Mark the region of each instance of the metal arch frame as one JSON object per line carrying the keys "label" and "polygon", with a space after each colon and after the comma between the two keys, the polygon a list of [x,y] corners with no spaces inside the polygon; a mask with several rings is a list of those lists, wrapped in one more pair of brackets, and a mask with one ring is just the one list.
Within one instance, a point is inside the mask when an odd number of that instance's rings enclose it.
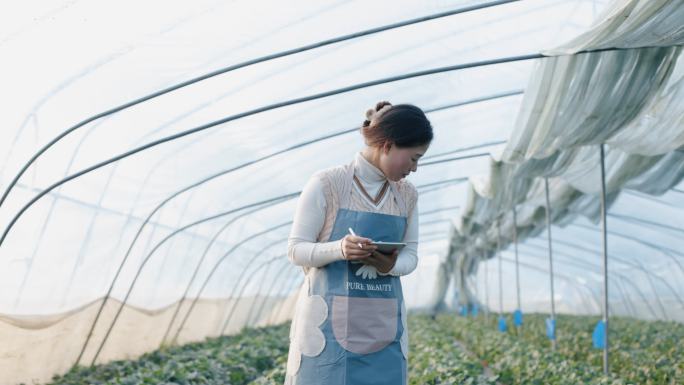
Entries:
{"label": "metal arch frame", "polygon": [[[677,254],[684,257],[684,253],[679,251],[638,239],[633,237],[613,230],[609,230],[607,234],[626,239],[635,242],[644,246],[655,250],[661,253],[666,257],[669,257],[679,268],[683,275],[684,273],[684,268],[679,261],[673,254]],[[570,226],[578,227],[593,231],[601,231],[599,230],[587,225],[571,223]]]}
{"label": "metal arch frame", "polygon": [[[229,226],[240,218],[248,215],[260,209],[259,209],[244,213],[232,219],[222,226],[215,234],[205,248],[189,280],[187,285],[176,306],[172,317],[160,344],[160,348],[162,347],[172,328],[172,326],[176,319],[180,311],[181,304],[187,297],[191,287],[208,253],[215,241]],[[255,257],[263,253],[276,242],[271,243],[273,244],[269,244],[261,250],[255,254]]]}
{"label": "metal arch frame", "polygon": [[[281,274],[271,281],[266,293],[261,302],[255,314],[254,319],[252,319],[252,311],[254,310],[258,300],[259,294],[263,288],[265,281],[263,279],[259,282],[259,286],[257,290],[257,294],[253,303],[248,311],[247,324],[253,323],[254,325],[258,324],[260,318],[264,307],[270,296],[274,288],[279,281],[284,281],[283,276],[284,278],[285,274]],[[285,263],[284,268],[295,266],[286,258],[280,261]],[[265,277],[270,271],[271,265],[269,265],[264,272]]]}
{"label": "metal arch frame", "polygon": [[[227,298],[232,298],[235,294],[235,290],[240,283],[242,283],[242,278],[247,270],[248,266],[245,266],[245,267],[240,275],[239,279],[235,284],[231,293]],[[271,246],[275,245],[287,240],[287,238],[282,238],[271,243]],[[286,259],[284,259],[284,262],[290,262]],[[287,268],[287,264],[283,267]],[[250,260],[250,266],[252,261],[253,260]],[[274,282],[275,282],[279,277],[274,280]],[[260,288],[259,291],[261,290]]]}
{"label": "metal arch frame", "polygon": [[422,212],[419,214],[424,215],[428,215],[439,212],[455,209],[458,209],[462,207],[460,206],[447,206],[449,207],[444,207],[436,209],[425,211],[427,212]]}
{"label": "metal arch frame", "polygon": [[[230,298],[234,297],[236,290],[242,282],[242,278],[245,274],[254,261],[272,247],[282,242],[288,238],[281,238],[272,242],[265,246],[254,255],[254,258],[250,259],[248,263],[243,268],[236,281],[234,286],[226,300],[227,302],[229,297]],[[177,328],[173,338],[171,341],[171,345],[176,344],[182,328]],[[226,312],[229,314],[235,309],[232,306],[230,312]],[[227,311],[227,305],[224,305],[224,307]],[[279,259],[280,255],[277,256]]]}
{"label": "metal arch frame", "polygon": [[[267,250],[273,246],[287,240],[289,238],[285,237],[276,240],[263,247],[259,252],[255,254],[254,258],[250,259],[246,265],[243,268],[238,276],[238,278],[226,299],[226,308],[233,297],[235,298],[236,291],[239,286],[242,282],[243,278],[248,270],[256,260],[258,256],[262,254]],[[234,310],[237,303],[233,302],[229,312],[226,313],[231,314]],[[176,332],[174,339],[173,338],[172,343],[175,343],[178,336],[180,332],[180,327]]]}
{"label": "metal arch frame", "polygon": [[[679,254],[679,252],[669,249],[650,243],[613,231],[608,231],[607,234],[613,235],[619,237],[627,239],[643,245],[649,248],[651,248],[660,252],[674,261],[677,266],[681,268],[679,261],[672,255],[668,251],[672,251]],[[601,231],[589,226],[577,224],[570,224],[571,226],[578,227],[588,230],[593,231]],[[635,260],[643,270],[645,268],[642,263]],[[680,301],[683,307],[684,305],[684,301],[678,298],[678,294],[675,294]],[[653,276],[658,278],[662,280],[662,277],[654,274]],[[587,249],[589,252],[595,252],[591,249]],[[670,286],[671,291],[675,292],[675,290]],[[668,285],[667,281],[663,281]],[[684,273],[684,270],[681,271]]]}
{"label": "metal arch frame", "polygon": [[[273,293],[273,289],[277,287],[276,283],[280,284],[279,290],[276,290],[275,296],[278,297],[280,292],[288,281],[285,277],[290,278],[286,273],[288,267],[291,268],[296,267],[293,265],[286,259],[286,265],[284,266],[285,270],[277,277],[271,282],[271,285],[267,291],[265,296],[261,303],[260,307],[256,314],[256,318],[255,325],[261,317],[263,311],[266,303]],[[267,325],[269,324],[273,314],[272,312],[266,319],[265,324]],[[295,269],[295,273],[299,273],[299,269]],[[272,309],[275,310],[275,307]],[[295,276],[294,274],[291,276]],[[298,274],[296,276],[300,276]]]}
{"label": "metal arch frame", "polygon": [[[128,212],[126,220],[121,227],[120,233],[123,233],[133,217],[133,210],[138,205],[142,192],[145,188],[154,172],[159,166],[167,160],[167,158],[162,158],[155,163],[145,177],[142,184],[139,187],[135,197],[133,203]],[[108,177],[107,186],[115,173],[120,163],[115,163]],[[155,224],[153,230],[148,239],[147,244],[148,246],[154,236],[154,230],[159,226]],[[117,250],[123,239],[122,237],[118,237],[117,243],[113,249]],[[95,227],[95,222],[97,215],[93,214],[91,222],[91,227]],[[104,189],[101,193],[100,199],[103,200],[108,190]],[[72,279],[75,278],[77,266],[74,266],[72,273]],[[197,138],[190,143],[201,140]],[[169,153],[178,153],[175,150]],[[196,237],[194,233],[192,239]],[[191,196],[187,198],[190,200]]]}
{"label": "metal arch frame", "polygon": [[[184,227],[173,232],[162,241],[188,228],[198,224],[247,209],[261,206],[270,207],[269,204],[277,204],[300,195],[298,191],[297,193],[284,195],[270,199],[242,206],[198,221]],[[90,339],[105,306],[115,286],[126,261],[126,257],[121,263],[97,312],[83,346],[75,364],[78,365],[90,341]],[[155,248],[147,256],[139,268],[134,279],[129,288],[128,293],[109,329],[111,331],[128,297],[132,291],[136,281],[146,263],[154,252]],[[105,341],[109,333],[109,331],[105,337]]]}
{"label": "metal arch frame", "polygon": [[444,231],[437,230],[435,231],[427,232],[423,233],[419,233],[419,236],[422,237],[429,237],[435,235],[442,235],[445,239],[446,237],[446,235],[444,235]]}
{"label": "metal arch frame", "polygon": [[[257,237],[268,233],[292,222],[288,222],[271,228],[256,234],[253,234],[239,242],[225,253],[216,263],[205,280],[198,293],[193,300],[190,307],[183,318],[174,335],[169,345],[175,345],[179,336],[198,300],[200,299],[202,292],[215,272],[218,271],[218,267],[232,252],[243,244]],[[271,242],[254,254],[254,258],[251,259],[247,266],[244,267],[237,281],[236,286],[240,283],[245,272],[254,260],[261,255],[267,250],[273,246],[283,241],[283,237],[278,240]],[[172,327],[172,323],[170,323],[166,333],[168,333]],[[165,342],[162,339],[160,346]]]}
{"label": "metal arch frame", "polygon": [[[148,217],[142,225],[130,247],[120,267],[121,268],[126,261],[134,244],[142,230],[142,229],[159,207],[151,214]],[[471,103],[470,101],[463,101],[452,106],[458,106],[465,105]],[[462,158],[455,158],[453,159],[448,159],[439,161],[433,163],[441,163],[447,161],[458,160]],[[309,142],[305,142],[295,146],[297,148],[311,143]],[[488,97],[484,99],[489,100],[493,99],[497,97],[502,97],[497,95]],[[120,271],[120,269],[115,276],[114,281],[115,283]],[[111,292],[111,289],[104,301],[103,304],[104,305],[108,297]],[[329,135],[322,138],[325,139],[332,137],[333,136]],[[80,361],[81,356],[83,353],[84,349],[79,356],[78,361]],[[474,102],[480,101],[484,98],[478,98]],[[112,171],[108,180],[112,180],[110,179],[114,172]],[[103,197],[107,190],[103,190],[105,191],[100,195]],[[151,173],[149,173],[145,181],[147,181]],[[162,159],[155,167],[164,161]],[[355,131],[356,129],[351,130],[347,130],[347,132]],[[102,309],[100,309],[97,316],[99,319],[99,314]],[[87,343],[90,337],[90,333],[86,342]],[[441,109],[448,108],[446,107],[441,107]],[[504,94],[503,96],[508,96],[508,94]],[[141,190],[139,190],[138,195],[139,196]],[[151,239],[151,235],[148,241],[148,243]],[[162,205],[167,202],[166,201],[162,203]],[[334,137],[338,135],[333,134]],[[323,140],[320,137],[319,140]],[[97,322],[97,318],[96,318],[95,322]],[[341,134],[346,133],[345,131]],[[273,154],[276,155],[278,154]],[[195,187],[197,186],[192,186]],[[92,329],[91,332],[92,334]]]}
{"label": "metal arch frame", "polygon": [[[570,259],[568,260],[560,260],[565,264],[572,266],[574,266],[579,269],[583,269],[590,268],[594,272],[598,274],[599,272],[595,270],[596,266],[587,261],[583,260]],[[520,245],[526,247],[531,247],[535,249],[545,249],[544,247],[525,243]],[[572,258],[574,257],[563,252],[557,252],[558,256],[566,258]],[[646,301],[645,297],[646,298],[641,290],[638,286],[635,286],[635,289],[639,291],[639,295]],[[617,277],[622,278],[626,278],[623,274],[616,272],[611,273]],[[527,254],[535,258],[541,258],[543,257],[530,253]],[[651,313],[655,318],[655,311]],[[620,293],[624,296],[624,293]],[[557,242],[560,243],[560,241]]]}
{"label": "metal arch frame", "polygon": [[[116,59],[134,50],[135,47],[129,47],[126,51],[111,54],[103,61],[90,65],[76,76],[63,82],[52,91],[50,91],[33,106],[29,115],[22,123],[13,142],[15,143],[31,117],[35,119],[37,110],[50,98],[54,97],[55,93],[66,88],[71,83],[79,79],[83,76],[91,72],[98,67],[103,66]],[[50,208],[37,242],[26,275],[21,284],[17,300],[21,297],[23,287],[28,279],[31,271],[31,267],[35,259],[38,248],[50,219],[56,200],[51,203]],[[84,247],[87,244],[98,213],[96,212],[91,218],[91,223],[86,234],[85,241],[82,245],[79,251],[79,256],[72,271],[72,275],[69,280],[69,285],[62,300],[63,304],[70,290],[70,285],[75,275],[78,264],[82,258]],[[102,117],[106,119],[97,121],[85,135],[81,139],[77,145],[67,166],[66,177],[79,151],[80,148],[96,127],[105,122],[107,117]],[[116,168],[114,168],[109,175],[104,189],[99,198],[98,205],[103,201],[107,189]],[[176,23],[170,28],[166,28],[158,34],[164,34],[195,18],[191,17]],[[12,153],[12,146],[5,160],[6,164]],[[124,225],[125,228],[131,218],[129,213],[129,217]],[[5,166],[0,169],[0,175],[4,173]],[[216,6],[207,8],[212,10]],[[0,206],[2,205],[2,201],[0,201]]]}
{"label": "metal arch frame", "polygon": [[[307,141],[298,143],[281,151],[271,154],[267,157],[261,158],[250,164],[251,165],[255,164],[264,160],[268,157],[278,155],[296,149],[307,146],[314,143],[350,133],[357,131],[358,128],[344,130],[335,132]],[[440,110],[467,105],[483,101],[484,100],[491,100],[509,96],[516,93],[514,92],[509,92],[507,93],[491,95],[486,97],[472,99],[463,101],[450,105],[426,110],[426,113],[430,113],[436,110]],[[467,180],[467,178],[454,178],[429,184],[430,186],[439,184],[454,183],[458,183]],[[225,174],[223,172],[213,175],[211,179]],[[452,153],[469,150],[467,148],[463,150],[459,149],[451,151]],[[453,158],[448,161],[461,160],[458,158]],[[155,167],[155,168],[161,163],[166,159],[162,159]],[[418,186],[419,188],[427,187],[427,185]],[[227,172],[235,171],[233,168]],[[206,180],[201,183],[207,182]],[[147,177],[145,181],[147,183]],[[162,205],[166,203],[165,201]]]}
{"label": "metal arch frame", "polygon": [[[153,211],[142,224],[124,258],[123,263],[125,263],[131,250],[145,225],[158,210],[169,201],[180,194],[193,188],[214,178],[237,170],[244,167],[260,162],[277,155],[321,141],[356,131],[356,128],[336,132],[307,141],[299,143],[280,151],[270,154],[266,156],[231,169],[225,170],[206,179],[197,184],[189,186],[187,189],[179,191],[164,201],[157,207]],[[454,104],[433,109],[426,110],[427,113],[437,110],[441,110],[476,103],[485,100],[492,100],[497,98],[510,96],[516,92],[507,92],[474,99],[462,101]],[[143,185],[138,191],[135,202],[136,204],[144,187],[147,183],[154,170],[167,159],[163,158],[157,162],[146,176]],[[456,179],[438,182],[435,184],[441,184],[453,182],[461,182],[463,178],[454,178]],[[114,169],[110,173],[108,177],[107,184],[109,184],[119,163],[115,163]],[[101,201],[106,194],[107,190],[104,190],[99,197]],[[129,212],[129,217],[124,225],[124,229],[129,222],[132,209]],[[459,160],[462,158],[451,158],[443,161]],[[152,233],[148,239],[148,245],[151,240],[153,235]],[[96,212],[91,221],[98,217]],[[451,153],[461,151],[457,149]],[[194,141],[199,141],[199,138]]]}
{"label": "metal arch frame", "polygon": [[632,318],[637,318],[636,313],[634,310],[635,309],[634,304],[630,298],[625,295],[626,291],[624,287],[622,286],[622,282],[615,281],[615,287],[617,287],[619,291],[622,298],[622,302],[624,303],[624,307]]}
{"label": "metal arch frame", "polygon": [[[148,134],[144,137],[138,140],[136,143],[140,143],[143,138],[147,137],[151,134],[156,132],[175,122],[196,112],[203,107],[197,107],[186,113],[181,115],[162,125]],[[152,168],[147,174],[142,186],[139,188],[138,193],[135,200],[134,205],[136,205],[139,199],[141,191],[142,191],[148,182],[149,178],[156,168],[169,159],[165,157],[159,160]],[[190,144],[201,141],[206,139],[206,137],[203,137],[192,140]],[[110,180],[118,164],[116,163],[113,170],[110,174],[109,178]],[[177,154],[178,150],[173,150],[169,152],[172,154]],[[188,144],[183,146],[178,146],[182,149],[187,148]],[[148,244],[149,243],[154,234],[151,234],[148,240]],[[102,198],[107,191],[106,190],[102,192]],[[124,225],[124,229],[127,224],[128,224],[128,220]],[[233,92],[223,95],[223,96],[232,94]],[[183,215],[179,216],[182,220]],[[188,196],[188,200],[192,199]],[[80,142],[77,151],[80,147]],[[89,131],[88,134],[91,132],[93,131]],[[109,183],[109,179],[107,183]]]}
{"label": "metal arch frame", "polygon": [[[126,297],[120,307],[106,335],[91,364],[92,365],[95,361],[104,344],[115,324],[136,282],[140,272],[156,249],[164,242],[174,235],[179,233],[189,227],[210,220],[229,214],[246,207],[236,209],[195,222],[180,229],[173,232],[162,240],[151,252],[140,267]],[[110,296],[114,286],[133,246],[133,244],[137,238],[137,235],[128,250],[128,252],[121,263],[109,290],[102,303],[94,321],[83,348],[79,355],[77,363],[80,362],[82,356],[86,349],[95,327],[108,298]],[[282,196],[258,203],[253,205],[265,204],[269,202],[296,196],[300,194],[300,191],[286,196]],[[138,236],[140,234],[145,223],[144,222],[138,232]],[[151,213],[146,220],[148,222],[152,215]],[[424,214],[429,214],[437,211],[432,211]],[[445,209],[440,209],[440,211]]]}
{"label": "metal arch frame", "polygon": [[[651,277],[655,278],[662,282],[669,289],[684,309],[684,301],[670,284],[662,277],[646,269],[644,265],[636,259],[633,263],[625,259],[613,256],[612,258],[621,263],[638,269],[642,271],[649,281],[650,284],[658,301],[664,316],[667,321],[668,317],[663,304],[651,279]],[[557,240],[556,242],[560,243],[572,248],[576,248],[593,254],[597,253],[597,251],[584,247],[570,243],[570,242]],[[536,247],[540,247],[535,245],[534,245]]]}
{"label": "metal arch frame", "polygon": [[[137,153],[162,144],[168,142],[244,117],[271,110],[352,91],[358,89],[412,78],[465,69],[512,62],[543,58],[542,54],[530,54],[518,56],[487,60],[430,69],[357,84],[320,93],[288,100],[271,104],[233,115],[158,139],[139,147],[135,148],[96,164],[60,180],[49,186],[26,203],[12,219],[0,238],[0,247],[16,222],[28,208],[52,190],[69,181],[112,163],[131,156]],[[603,49],[598,51],[605,51],[614,49]],[[449,160],[441,160],[444,162]]]}
{"label": "metal arch frame", "polygon": [[[256,267],[256,268],[252,273],[252,275],[244,284],[241,288],[239,294],[235,298],[233,304],[236,305],[232,307],[227,317],[224,321],[219,336],[224,334],[231,320],[238,302],[239,302],[245,289],[251,283],[254,278],[255,274],[265,267],[269,266],[273,263],[286,257],[286,254],[281,254],[263,262],[263,263]],[[254,301],[253,301],[252,305],[246,319],[246,322],[249,322],[249,317],[251,317],[251,311]],[[174,340],[178,337],[176,336]]]}
{"label": "metal arch frame", "polygon": [[[611,256],[617,262],[624,264],[624,265],[636,268],[642,271],[646,277],[652,276],[662,281],[667,284],[665,280],[661,277],[647,270],[644,266],[639,263],[632,263],[625,259],[619,257]],[[587,248],[573,244],[567,241],[561,240],[556,239],[556,243],[587,252],[591,254],[598,254],[598,251]],[[668,285],[671,291],[675,294],[676,298],[679,298],[680,303],[684,308],[684,303],[672,287]],[[531,247],[539,249],[544,247],[528,243],[524,243],[523,246]],[[568,254],[562,252],[558,252],[557,251],[558,255],[563,255],[569,257],[573,257]],[[582,260],[581,262],[589,264],[589,262]],[[619,274],[614,272],[613,274]]]}
{"label": "metal arch frame", "polygon": [[[491,96],[479,97],[472,100],[473,101],[459,102],[440,107],[430,111],[440,111],[444,109],[462,106],[467,104],[480,102],[515,95],[519,92],[522,93],[522,91],[509,91]],[[407,49],[411,49],[415,47],[418,47],[425,42],[420,42],[422,43],[412,45],[389,53],[382,59],[387,59],[388,57],[392,57],[398,53],[402,53]],[[433,43],[449,37],[452,36],[455,31],[451,31],[451,32],[437,39],[430,40]],[[362,67],[367,63],[371,61],[367,61],[352,67],[355,70]],[[310,83],[304,88],[308,89],[323,82],[318,82]],[[222,99],[225,95],[232,95],[236,90],[222,95],[213,101]],[[186,114],[191,114],[202,108],[202,106]],[[295,65],[295,66],[307,61],[309,60],[305,60]],[[213,134],[210,132],[205,138]],[[541,9],[545,7],[540,7],[535,10]],[[431,62],[426,62],[422,64],[428,64]],[[262,77],[259,81],[264,81]],[[502,20],[501,18],[496,20]]]}
{"label": "metal arch frame", "polygon": [[[573,286],[577,286],[581,287],[587,290],[591,296],[594,301],[598,304],[600,303],[596,294],[586,285],[580,283],[570,277],[563,274],[556,273],[557,277],[565,280],[572,283]],[[548,274],[548,270],[543,269],[543,268],[522,262],[520,262],[520,265],[529,269]],[[516,262],[508,258],[503,258],[503,261],[514,264]],[[584,305],[590,310],[586,302]],[[583,297],[580,298],[584,299]]]}
{"label": "metal arch frame", "polygon": [[[444,181],[439,181],[441,182],[435,182],[417,186],[417,188],[428,187],[426,186],[431,186],[437,183],[444,183]],[[433,212],[427,212],[425,214],[429,214]],[[422,216],[424,213],[423,213],[418,214]],[[447,180],[448,182],[453,181],[451,180]],[[242,274],[239,276],[242,277]],[[231,313],[232,315],[232,311],[231,309]],[[244,270],[243,273],[244,275]],[[282,241],[281,239],[280,241]],[[175,339],[174,340],[175,342]]]}
{"label": "metal arch frame", "polygon": [[[577,263],[577,261],[571,260],[566,260],[568,261],[563,261],[566,265],[572,268],[579,269],[584,269],[585,267],[581,265],[589,266],[589,264],[585,262]],[[601,302],[598,296],[593,292],[591,292],[594,301],[599,308],[600,306]],[[531,253],[524,254],[532,258],[539,259],[543,259],[546,258],[542,255],[538,255]],[[549,273],[548,271],[541,268],[540,267],[538,271]],[[591,288],[587,285],[581,285],[589,289]],[[507,258],[504,258],[504,260],[513,261]],[[585,306],[589,309],[590,308],[585,302]],[[526,265],[522,262],[518,262],[522,265]],[[557,276],[560,274],[556,274]]]}
{"label": "metal arch frame", "polygon": [[[439,186],[447,184],[453,184],[465,182],[469,179],[466,177],[457,177],[459,178],[454,178],[442,180],[425,184],[420,185],[420,188],[426,188],[435,186]],[[421,164],[422,167],[426,164]],[[460,158],[463,159],[469,159],[467,158]]]}
{"label": "metal arch frame", "polygon": [[457,160],[462,160],[476,158],[481,157],[490,156],[490,153],[486,152],[488,153],[479,153],[467,155],[459,157],[436,160],[428,162],[425,162],[419,165],[423,167],[431,165],[443,163],[452,161]]}
{"label": "metal arch frame", "polygon": [[622,300],[625,305],[625,307],[630,314],[631,318],[636,318],[635,306],[634,305],[630,298],[625,295],[626,291],[623,287],[621,281],[618,285],[618,281],[615,281],[615,285],[619,290]]}
{"label": "metal arch frame", "polygon": [[[517,90],[476,98],[455,103],[449,105],[443,106],[428,110],[426,110],[426,113],[457,107],[479,102],[492,100],[519,94],[523,92],[522,90]],[[198,107],[185,114],[180,116],[152,131],[152,133],[156,132],[174,122],[195,112],[203,107]],[[140,190],[142,190],[146,184],[151,173],[162,163],[167,160],[164,158],[159,161],[147,175],[143,185],[140,189],[138,195],[136,198],[136,204],[139,197]],[[469,150],[473,148],[478,148],[484,146],[475,146],[461,150],[455,150],[448,153],[451,153]],[[107,184],[108,184],[115,170],[111,171]],[[194,142],[207,139],[204,136],[203,138],[197,138]],[[106,192],[106,191],[101,194],[101,200]],[[86,136],[93,132],[91,129]],[[187,148],[187,146],[181,146],[181,148]],[[176,153],[176,151],[171,151],[171,153]],[[80,142],[77,149],[81,146]],[[225,94],[230,96],[231,93]],[[129,222],[127,221],[124,226]]]}
{"label": "metal arch frame", "polygon": [[[571,266],[574,266],[579,269],[595,269],[596,267],[589,262],[584,260],[570,259],[574,256],[572,256],[563,252],[558,252],[557,250],[556,254],[561,257],[565,257],[569,260],[559,260],[559,261]],[[526,247],[530,247],[536,249],[541,249],[546,250],[542,246],[524,243],[520,246]],[[615,272],[611,273],[617,277],[624,278],[626,277],[623,274]],[[543,258],[542,256],[538,256],[534,254],[528,252],[528,256],[529,255],[535,258]],[[639,290],[641,298],[645,298],[645,297],[639,288],[635,286],[637,290]],[[597,305],[601,303],[600,301],[597,301]],[[556,240],[557,243],[561,243],[560,241]],[[591,270],[597,273],[598,275],[598,272],[594,270]],[[655,317],[655,313],[651,314]]]}
{"label": "metal arch frame", "polygon": [[[163,274],[164,269],[166,265],[173,246],[177,239],[177,237],[171,237],[165,254],[161,259],[161,265],[158,270],[156,279],[153,280],[158,283],[160,278]],[[187,199],[182,206],[175,226],[180,228],[182,221],[197,190],[192,190]],[[144,250],[148,250],[154,236],[156,228],[153,228],[149,236]],[[195,236],[191,236],[187,252],[188,254],[195,239]],[[152,299],[156,294],[156,285],[150,295]],[[182,233],[176,233],[173,235],[180,234]],[[165,238],[162,242],[166,242]]]}
{"label": "metal arch frame", "polygon": [[[91,363],[91,367],[94,364],[109,336],[125,304],[133,289],[142,270],[146,263],[152,255],[154,249],[145,259],[139,268],[133,282],[130,287],[124,300],[118,310],[110,326]],[[192,226],[218,218],[248,208],[275,201],[284,199],[289,196],[293,197],[298,195],[300,193],[295,193],[260,202],[243,207],[226,211],[217,215],[212,216],[190,224],[183,227],[175,231],[165,238],[166,239]],[[116,281],[116,278],[110,287],[110,291],[108,293],[109,297]],[[87,340],[89,340],[97,320],[97,317],[96,319]],[[105,301],[103,301],[103,304],[98,312],[98,316],[99,316],[104,305]],[[124,264],[122,263],[118,272],[117,273],[117,278]]]}
{"label": "metal arch frame", "polygon": [[[655,203],[677,209],[682,209],[682,207],[676,205],[659,198],[637,190],[631,189],[621,189],[622,193],[647,200]],[[667,191],[679,192],[675,187]]]}
{"label": "metal arch frame", "polygon": [[640,296],[642,300],[650,311],[654,319],[659,319],[655,315],[655,310],[653,309],[648,301],[639,288],[633,283],[629,280],[621,276],[619,278],[621,279],[623,283],[628,283],[636,293]]}
{"label": "metal arch frame", "polygon": [[234,70],[270,60],[302,52],[371,34],[439,18],[459,14],[517,1],[520,0],[501,0],[491,2],[412,19],[333,38],[315,43],[253,59],[214,71],[171,86],[92,116],[64,131],[39,150],[26,164],[15,177],[0,199],[0,208],[12,188],[32,163],[53,145],[72,132],[93,121],[126,109],[146,101],[190,85]]}
{"label": "metal arch frame", "polygon": [[292,223],[291,220],[262,231],[251,235],[240,242],[235,246],[229,250],[220,258],[216,262],[208,275],[205,279],[198,292],[196,297],[193,300],[190,306],[177,330],[172,342],[176,340],[181,331],[195,307],[204,290],[219,266],[225,261],[232,251],[241,245],[257,237],[278,229]]}
{"label": "metal arch frame", "polygon": [[[649,275],[662,279],[662,277],[659,277],[640,266],[632,264],[620,257],[612,256],[615,261],[627,266],[635,267],[643,272],[647,279]],[[556,239],[556,243],[569,247],[584,251],[585,252],[593,254],[598,254],[597,251],[581,247],[562,240]],[[520,246],[526,247],[530,247],[536,249],[543,249],[545,247],[529,243],[524,243]],[[591,262],[584,260],[573,260],[573,262],[586,264],[587,266],[596,267],[596,266],[591,264]],[[572,258],[573,256],[564,252],[555,251],[560,256],[564,256],[568,258]],[[623,275],[617,272],[611,273],[622,277]],[[653,315],[655,318],[655,313]]]}
{"label": "metal arch frame", "polygon": [[300,278],[302,281],[305,276],[297,274],[295,275],[293,274],[290,280],[285,282],[278,292],[278,296],[280,297],[284,296],[283,300],[276,306],[277,310],[274,311],[268,321],[270,324],[276,321],[273,318],[280,314],[289,294],[296,286]]}
{"label": "metal arch frame", "polygon": [[431,220],[426,222],[420,223],[419,224],[421,227],[424,226],[432,225],[440,223],[448,222],[452,222],[451,221],[450,219],[437,219],[435,220]]}
{"label": "metal arch frame", "polygon": [[[613,235],[617,237],[623,238],[637,243],[660,252],[666,257],[669,257],[679,268],[683,275],[684,273],[684,269],[679,261],[672,253],[684,256],[684,253],[662,246],[638,239],[631,236],[612,230],[607,233]],[[571,226],[578,227],[593,231],[600,231],[590,226],[572,223]]]}
{"label": "metal arch frame", "polygon": [[[57,202],[59,198],[55,196],[53,200],[51,201],[46,218],[41,227],[41,231],[36,240],[33,250],[31,258],[29,261],[26,273],[22,279],[14,306],[17,307],[20,302],[25,286],[30,277],[33,265],[37,258],[39,249],[41,245],[43,238],[55,208]],[[74,151],[67,166],[67,171],[63,174],[67,176],[69,171],[75,160],[78,153],[78,150],[83,143],[94,130],[90,130],[83,136],[76,147],[77,151]],[[89,227],[88,228],[85,239],[81,246],[77,260],[77,264],[80,262],[83,254],[84,245],[89,242],[89,237],[93,227],[92,219]],[[94,125],[93,129],[98,126],[107,120],[101,120]],[[99,199],[95,205],[101,208],[102,199]],[[64,304],[66,296],[70,288],[70,284],[61,303]],[[109,179],[105,185],[105,189],[109,184]],[[59,195],[61,188],[57,192]],[[72,282],[70,278],[69,284]]]}
{"label": "metal arch frame", "polygon": [[[109,54],[105,59],[88,65],[75,76],[68,78],[49,91],[34,104],[29,113],[20,126],[15,137],[13,144],[10,148],[14,147],[18,138],[31,117],[35,118],[37,112],[48,100],[52,98],[60,91],[64,90],[73,83],[79,80],[84,76],[90,74],[93,70],[106,65],[115,60],[135,50],[135,43],[126,49]],[[185,23],[193,20],[195,15],[184,19],[179,22],[175,23],[169,27],[165,27],[162,31],[158,32],[158,35],[162,35],[174,30]],[[11,155],[11,149],[3,164],[6,164]],[[0,170],[0,178],[4,173],[4,165]],[[207,8],[209,11],[219,6],[213,6]],[[205,11],[201,11],[198,15]]]}
{"label": "metal arch frame", "polygon": [[420,195],[422,196],[426,194],[445,189],[457,186],[459,184],[453,183],[455,184],[447,184],[431,188],[420,191]]}
{"label": "metal arch frame", "polygon": [[[612,256],[615,260],[628,266],[636,268],[642,271],[649,281],[659,302],[660,302],[659,296],[657,295],[657,291],[651,280],[651,276],[662,282],[669,289],[684,309],[684,299],[682,299],[673,287],[662,277],[648,270],[640,261],[636,260],[632,262],[627,259]],[[560,243],[572,248],[576,248],[593,254],[597,253],[597,251],[584,247],[576,245],[566,241],[556,241]],[[663,314],[667,321],[667,315],[661,302],[660,306],[663,310]]]}
{"label": "metal arch frame", "polygon": [[[444,152],[423,157],[420,159],[425,160],[432,159],[447,155],[450,155],[454,153],[463,152],[472,150],[477,149],[499,145],[507,143],[507,141],[496,141],[492,142],[487,142],[482,144],[470,146]],[[484,98],[480,98],[476,101],[491,100],[500,97],[522,94],[524,92],[521,90],[517,91],[511,91],[507,93],[502,94],[502,96],[491,96]],[[432,111],[436,111],[436,109]]]}
{"label": "metal arch frame", "polygon": [[609,213],[608,216],[616,218],[631,223],[638,223],[642,225],[646,225],[654,227],[657,227],[678,232],[684,234],[684,229],[664,224],[635,217],[629,215],[613,213]]}

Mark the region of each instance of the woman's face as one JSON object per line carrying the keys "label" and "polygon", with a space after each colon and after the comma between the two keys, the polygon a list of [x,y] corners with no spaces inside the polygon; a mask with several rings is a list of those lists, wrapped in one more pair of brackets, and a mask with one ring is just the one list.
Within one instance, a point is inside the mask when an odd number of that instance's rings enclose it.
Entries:
{"label": "woman's face", "polygon": [[392,144],[388,151],[386,147],[382,149],[380,157],[380,168],[388,179],[392,181],[398,181],[406,177],[412,172],[416,172],[418,160],[423,156],[429,147],[429,143],[421,146],[400,148]]}

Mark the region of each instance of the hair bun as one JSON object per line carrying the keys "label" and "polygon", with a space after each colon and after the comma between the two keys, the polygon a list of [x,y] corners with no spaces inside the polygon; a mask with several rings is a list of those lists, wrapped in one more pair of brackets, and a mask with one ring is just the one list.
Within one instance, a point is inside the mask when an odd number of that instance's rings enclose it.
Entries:
{"label": "hair bun", "polygon": [[365,114],[366,119],[369,123],[379,118],[392,107],[391,103],[387,101],[381,101],[376,104],[375,108],[368,109]]}
{"label": "hair bun", "polygon": [[392,106],[392,104],[388,101],[381,101],[377,103],[375,109],[376,111],[380,111],[383,107],[390,105],[388,106]]}
{"label": "hair bun", "polygon": [[372,120],[373,116],[375,113],[375,109],[371,108],[372,109],[368,109],[365,114],[367,120]]}

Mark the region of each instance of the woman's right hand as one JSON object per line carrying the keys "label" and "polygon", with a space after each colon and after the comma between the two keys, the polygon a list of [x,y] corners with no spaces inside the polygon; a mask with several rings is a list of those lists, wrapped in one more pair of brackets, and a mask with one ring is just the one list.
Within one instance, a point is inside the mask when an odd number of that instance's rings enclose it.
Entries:
{"label": "woman's right hand", "polygon": [[342,240],[342,250],[344,259],[349,260],[358,260],[366,258],[370,256],[372,252],[376,250],[377,246],[371,245],[371,240],[367,238],[356,236],[350,235],[346,235]]}

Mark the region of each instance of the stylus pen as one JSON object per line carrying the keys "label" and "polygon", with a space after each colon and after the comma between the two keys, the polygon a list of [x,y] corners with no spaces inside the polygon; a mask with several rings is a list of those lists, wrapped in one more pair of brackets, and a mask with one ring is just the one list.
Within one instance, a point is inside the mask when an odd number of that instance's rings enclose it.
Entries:
{"label": "stylus pen", "polygon": [[[357,236],[351,227],[348,228],[348,229],[351,235],[356,237]],[[363,247],[361,243],[357,243],[358,246],[362,249],[363,249]]]}

